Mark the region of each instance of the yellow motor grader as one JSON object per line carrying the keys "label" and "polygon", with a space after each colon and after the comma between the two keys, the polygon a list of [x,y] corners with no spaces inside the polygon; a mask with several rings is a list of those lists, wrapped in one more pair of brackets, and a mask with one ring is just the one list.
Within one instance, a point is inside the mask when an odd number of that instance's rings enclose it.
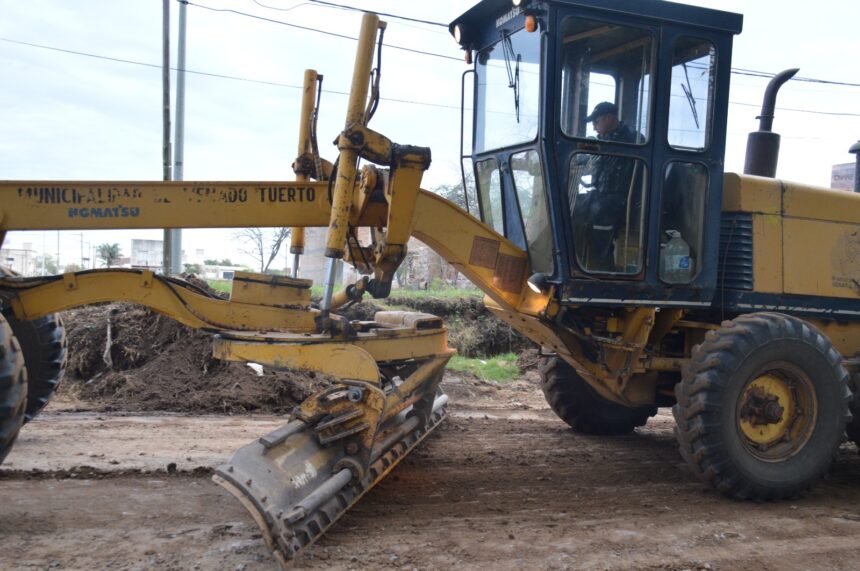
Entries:
{"label": "yellow motor grader", "polygon": [[[732,42],[743,22],[737,14],[653,0],[482,0],[451,24],[450,30],[471,65],[473,116],[463,189],[475,215],[419,187],[430,162],[430,149],[395,143],[367,126],[379,99],[378,73],[372,74],[377,40],[385,24],[371,13],[363,17],[344,129],[337,138],[338,157],[332,164],[318,154],[314,130],[320,77],[310,69],[305,75],[295,180],[238,182],[12,181],[0,182],[0,243],[8,230],[293,226],[291,252],[303,254],[303,227],[327,227],[328,273],[319,305],[311,304],[309,280],[237,272],[228,301],[183,280],[142,269],[95,270],[32,278],[4,273],[0,280],[0,460],[8,453],[23,422],[42,408],[62,375],[66,349],[59,310],[116,299],[136,303],[213,334],[213,356],[281,369],[303,369],[335,375],[340,382],[302,402],[283,427],[243,447],[213,478],[246,505],[282,565],[315,540],[441,422],[448,402],[438,386],[451,353],[441,319],[421,313],[379,311],[372,321],[347,321],[336,310],[367,295],[386,297],[411,235],[426,243],[486,293],[485,303],[496,315],[542,347],[542,388],[553,411],[575,430],[592,434],[624,434],[644,424],[660,406],[674,406],[680,452],[696,474],[730,497],[760,499],[794,497],[823,477],[844,435],[860,436],[851,418],[853,375],[860,369],[860,196],[775,180],[779,136],[770,131],[777,89],[794,71],[777,76],[766,91],[760,130],[750,136],[745,175],[723,172]],[[342,257],[365,276],[335,292],[335,267]],[[588,131],[607,121],[617,122],[613,133]],[[357,230],[372,228],[369,241]]]}

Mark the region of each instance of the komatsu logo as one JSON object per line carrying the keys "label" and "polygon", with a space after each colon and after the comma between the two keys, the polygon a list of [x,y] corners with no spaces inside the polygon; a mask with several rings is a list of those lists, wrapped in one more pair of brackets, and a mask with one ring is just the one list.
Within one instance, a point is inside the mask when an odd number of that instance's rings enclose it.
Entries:
{"label": "komatsu logo", "polygon": [[522,11],[521,7],[514,7],[508,12],[496,20],[496,27],[498,28],[512,20],[516,17],[520,15]]}

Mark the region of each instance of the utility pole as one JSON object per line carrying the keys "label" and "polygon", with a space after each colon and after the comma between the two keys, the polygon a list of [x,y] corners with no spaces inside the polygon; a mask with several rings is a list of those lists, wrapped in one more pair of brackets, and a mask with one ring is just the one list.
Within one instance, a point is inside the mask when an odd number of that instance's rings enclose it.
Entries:
{"label": "utility pole", "polygon": [[[178,181],[184,180],[184,146],[185,90],[186,46],[186,14],[187,6],[186,2],[179,2],[178,55],[176,93],[176,114],[173,180]],[[168,231],[170,235],[171,274],[182,274],[182,229],[173,229]]]}
{"label": "utility pole", "polygon": [[[163,94],[163,181],[171,181],[171,176],[170,113],[170,22],[169,14],[170,0],[163,0],[163,67],[162,72]],[[172,256],[171,233],[169,229],[165,229],[163,233],[163,275],[170,275],[172,267]]]}

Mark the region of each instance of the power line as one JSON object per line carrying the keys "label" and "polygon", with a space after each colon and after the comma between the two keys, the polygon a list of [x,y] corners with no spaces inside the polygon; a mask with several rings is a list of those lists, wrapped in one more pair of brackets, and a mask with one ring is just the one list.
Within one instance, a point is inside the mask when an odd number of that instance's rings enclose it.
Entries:
{"label": "power line", "polygon": [[[294,28],[323,34],[344,39],[354,40],[359,39],[355,37],[291,23],[227,8],[215,8],[191,2],[188,0],[176,0],[179,2],[192,6],[215,12],[231,13],[237,15]],[[398,50],[444,59],[461,62],[462,58],[455,57],[391,44],[386,44],[387,47]]]}
{"label": "power line", "polygon": [[[161,65],[107,56],[27,42],[0,37],[0,41],[69,54],[150,68],[161,69]],[[294,89],[302,89],[302,86],[277,82],[216,73],[192,70],[185,68],[185,72],[190,74],[223,79]],[[417,105],[438,108],[453,109],[460,110],[459,106],[386,97],[381,97],[382,100],[393,102]],[[348,96],[348,92],[324,89],[324,93],[337,95]],[[179,69],[171,67],[174,72]]]}
{"label": "power line", "polygon": [[[162,69],[161,65],[67,49],[0,37],[0,41],[42,49],[75,55],[157,69]],[[209,77],[295,89],[302,89],[302,86],[277,82],[216,73],[185,69],[185,73]],[[860,117],[860,113],[834,112],[777,107],[776,110],[829,116]],[[459,106],[402,99],[382,97],[382,100],[393,102],[439,108],[460,110]],[[760,108],[758,104],[730,101],[729,104],[749,107]],[[331,94],[347,96],[347,92],[331,90],[326,89],[322,91]],[[177,71],[176,67],[171,70]]]}
{"label": "power line", "polygon": [[[831,112],[811,110],[807,110],[794,108],[776,107],[775,110],[782,111],[806,113],[822,115],[854,117],[860,117],[860,113],[836,112]],[[749,103],[729,101],[730,104],[749,107],[761,108],[761,105]]]}
{"label": "power line", "polygon": [[[289,11],[300,6],[312,3],[318,4],[325,6],[349,11],[364,12],[368,12],[368,10],[353,6],[335,3],[322,0],[309,0],[286,9],[262,4],[259,0],[251,0],[256,4],[264,8],[281,11]],[[389,13],[382,12],[373,10],[372,12],[381,16],[406,21],[448,28],[447,24],[438,22],[420,19]]]}
{"label": "power line", "polygon": [[[330,32],[315,28],[303,26],[231,9],[219,9],[193,3],[188,0],[177,0],[178,2],[216,12],[225,12],[287,26],[347,39],[358,40],[354,37]],[[262,7],[275,10],[288,11],[305,4],[312,3],[353,11],[366,12],[364,9],[320,0],[310,0],[287,9],[263,5],[257,0],[251,0]],[[842,82],[813,78],[795,76],[790,81],[808,82],[850,87],[860,87],[860,83]],[[389,44],[385,44],[390,48],[461,62],[461,58]],[[730,68],[732,74],[764,78],[773,78],[776,73],[740,68]],[[416,19],[394,14],[374,11],[374,13],[388,17],[446,27],[448,26],[441,23]]]}
{"label": "power line", "polygon": [[[374,11],[374,13],[386,17],[407,21],[442,27],[447,29],[448,25],[444,23],[420,19],[383,12]],[[334,3],[322,0],[308,0],[311,2],[332,7],[354,11],[365,12],[368,11],[357,7]]]}
{"label": "power line", "polygon": [[[791,80],[794,81],[825,84],[841,86],[856,87],[860,87],[860,83],[843,82],[828,80],[798,76],[794,76]],[[734,74],[751,76],[754,77],[771,78],[776,74],[766,72],[741,68],[732,68],[731,70]]]}

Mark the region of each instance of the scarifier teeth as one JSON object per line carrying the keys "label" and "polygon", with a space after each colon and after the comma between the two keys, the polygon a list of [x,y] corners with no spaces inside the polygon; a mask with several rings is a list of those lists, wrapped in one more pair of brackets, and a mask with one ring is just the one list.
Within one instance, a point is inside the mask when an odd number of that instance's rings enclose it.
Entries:
{"label": "scarifier teeth", "polygon": [[361,478],[356,478],[348,468],[335,468],[345,458],[340,446],[326,446],[321,444],[314,429],[301,422],[294,422],[239,449],[228,464],[218,467],[212,479],[233,494],[246,508],[260,527],[266,542],[281,565],[285,565],[303,549],[315,541],[371,488],[383,478],[419,443],[440,424],[446,413],[447,396],[438,397],[428,420],[422,424],[416,416],[401,415],[399,423],[383,430],[373,449],[370,465]]}

